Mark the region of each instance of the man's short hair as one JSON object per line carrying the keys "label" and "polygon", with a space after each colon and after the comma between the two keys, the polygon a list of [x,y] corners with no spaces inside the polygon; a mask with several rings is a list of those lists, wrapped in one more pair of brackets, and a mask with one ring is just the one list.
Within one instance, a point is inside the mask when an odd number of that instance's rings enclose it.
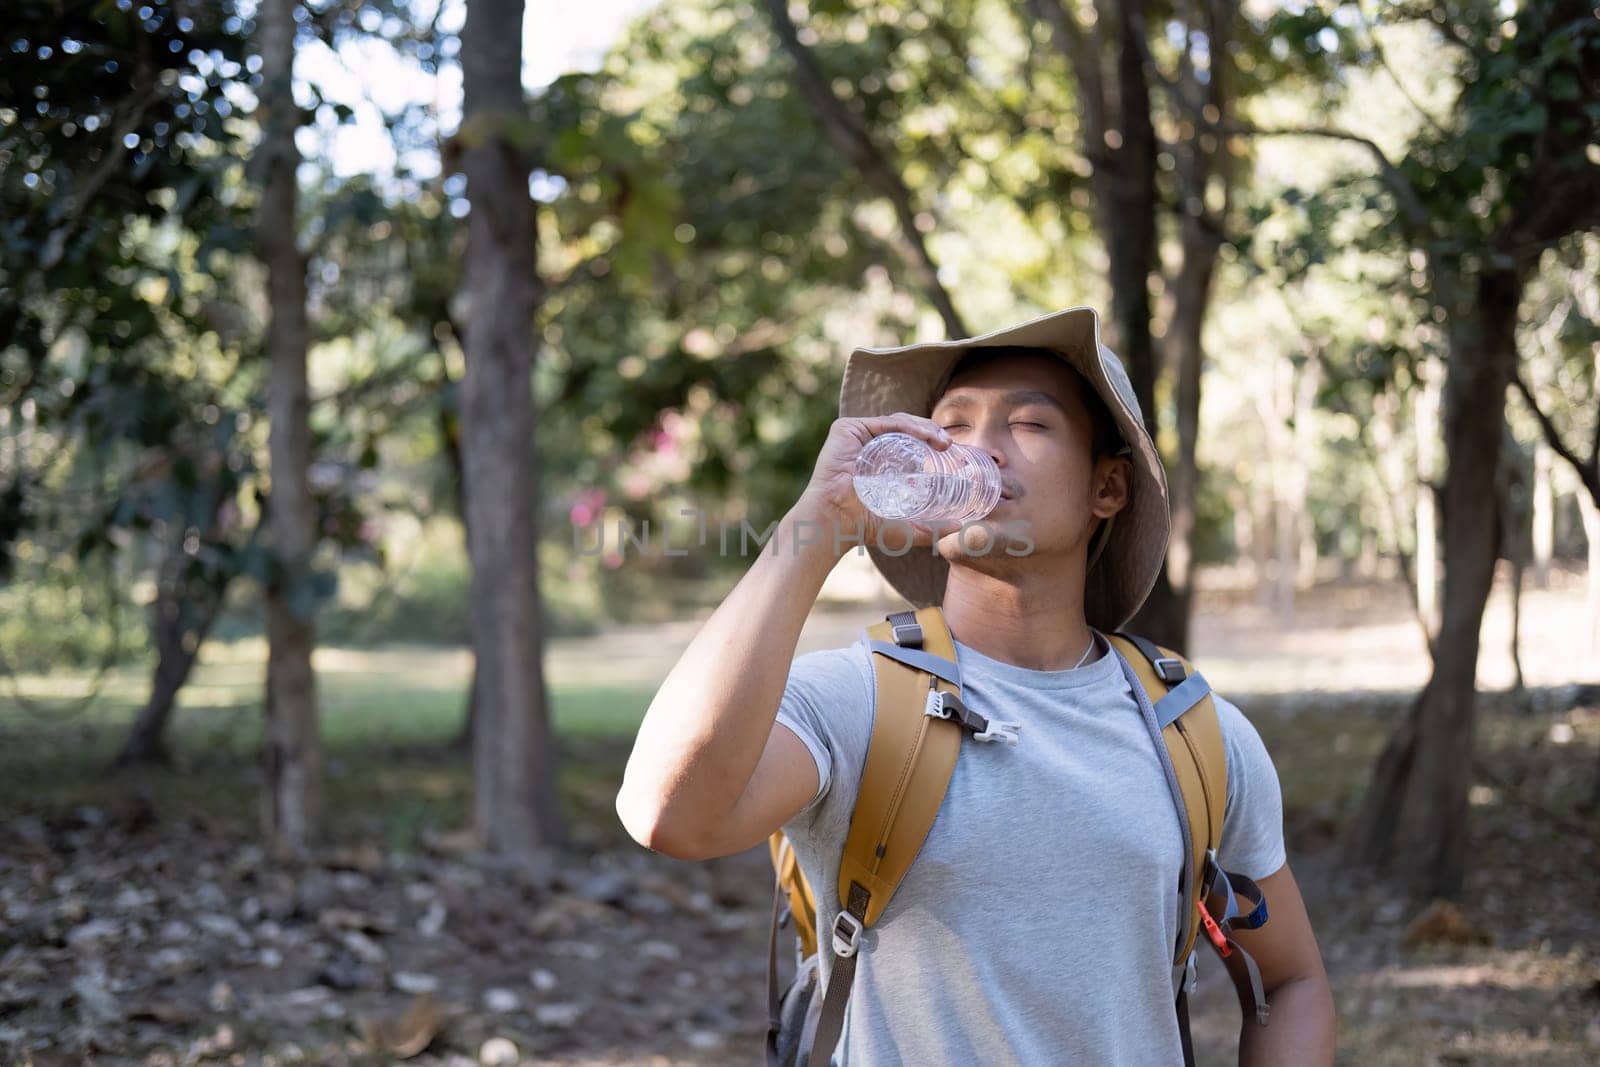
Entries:
{"label": "man's short hair", "polygon": [[998,346],[970,350],[958,360],[947,382],[962,374],[1003,358],[1022,356],[1042,356],[1057,360],[1067,366],[1091,421],[1091,458],[1095,461],[1115,454],[1124,447],[1125,443],[1109,409],[1090,383],[1083,375],[1050,349],[1025,346]]}

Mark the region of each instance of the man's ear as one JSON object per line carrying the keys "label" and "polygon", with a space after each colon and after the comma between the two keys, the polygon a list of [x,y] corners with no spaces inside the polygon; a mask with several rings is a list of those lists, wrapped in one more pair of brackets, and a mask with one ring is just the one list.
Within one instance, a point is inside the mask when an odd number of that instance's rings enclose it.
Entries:
{"label": "man's ear", "polygon": [[1125,456],[1104,457],[1097,461],[1093,477],[1091,511],[1098,518],[1107,518],[1120,512],[1130,504],[1133,472],[1131,461]]}

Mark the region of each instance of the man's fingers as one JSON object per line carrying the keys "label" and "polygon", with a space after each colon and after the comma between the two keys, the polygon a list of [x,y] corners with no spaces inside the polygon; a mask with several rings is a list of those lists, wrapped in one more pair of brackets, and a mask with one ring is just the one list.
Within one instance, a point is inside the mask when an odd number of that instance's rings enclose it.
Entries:
{"label": "man's fingers", "polygon": [[950,437],[931,419],[904,412],[899,412],[886,415],[865,417],[859,420],[873,437],[892,432],[903,432],[919,438],[940,449],[947,447],[950,443]]}

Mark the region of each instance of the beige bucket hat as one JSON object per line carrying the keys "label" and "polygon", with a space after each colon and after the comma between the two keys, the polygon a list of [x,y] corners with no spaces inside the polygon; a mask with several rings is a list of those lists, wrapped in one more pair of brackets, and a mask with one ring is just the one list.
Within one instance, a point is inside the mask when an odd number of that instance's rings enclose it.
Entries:
{"label": "beige bucket hat", "polygon": [[[1085,377],[1105,403],[1130,450],[1134,473],[1130,504],[1112,522],[1086,576],[1085,612],[1087,624],[1106,633],[1121,629],[1144,602],[1159,575],[1170,535],[1170,516],[1166,476],[1122,363],[1100,340],[1097,311],[1089,307],[1073,307],[975,337],[889,348],[857,348],[849,355],[840,394],[840,417],[869,417],[904,411],[927,418],[961,357],[975,348],[1016,346],[1035,347],[1056,352]],[[950,564],[924,547],[893,556],[869,542],[867,548],[876,566],[898,592],[918,608],[942,601]]]}

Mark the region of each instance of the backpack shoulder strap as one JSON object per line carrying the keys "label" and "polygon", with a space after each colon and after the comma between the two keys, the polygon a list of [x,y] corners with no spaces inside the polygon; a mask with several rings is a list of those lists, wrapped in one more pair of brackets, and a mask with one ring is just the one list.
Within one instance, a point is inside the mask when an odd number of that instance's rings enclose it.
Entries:
{"label": "backpack shoulder strap", "polygon": [[918,853],[944,799],[966,728],[1003,735],[1006,724],[980,722],[961,705],[954,644],[938,605],[897,613],[866,629],[877,689],[871,738],[841,862],[838,889],[841,907],[831,932],[819,931],[819,940],[830,949],[833,957],[807,1059],[810,1067],[827,1067],[840,1035],[854,974],[861,931],[877,921]]}
{"label": "backpack shoulder strap", "polygon": [[1133,669],[1155,710],[1157,722],[1180,791],[1190,836],[1189,861],[1184,887],[1185,934],[1174,962],[1183,963],[1193,948],[1200,927],[1193,915],[1204,879],[1206,859],[1220,846],[1227,793],[1227,761],[1214,702],[1207,682],[1182,656],[1137,636],[1119,633],[1108,636]]}
{"label": "backpack shoulder strap", "polygon": [[875,924],[915,858],[942,804],[959,750],[963,728],[957,720],[926,715],[931,692],[960,695],[953,640],[937,605],[915,611],[897,613],[867,629],[876,685],[873,729],[840,868],[838,891],[844,909],[866,927]]}
{"label": "backpack shoulder strap", "polygon": [[[1248,877],[1223,871],[1218,864],[1227,795],[1227,758],[1210,684],[1181,656],[1134,634],[1118,633],[1109,638],[1132,668],[1150,700],[1178,789],[1189,831],[1189,864],[1183,875],[1184,931],[1175,964],[1187,965],[1202,928],[1243,998],[1248,998],[1261,1025],[1267,1024],[1268,1007],[1256,961],[1230,936],[1235,930],[1260,928],[1267,920],[1266,902],[1260,888]],[[1187,988],[1179,997],[1179,1013],[1187,1063],[1194,1062],[1188,1041]]]}

